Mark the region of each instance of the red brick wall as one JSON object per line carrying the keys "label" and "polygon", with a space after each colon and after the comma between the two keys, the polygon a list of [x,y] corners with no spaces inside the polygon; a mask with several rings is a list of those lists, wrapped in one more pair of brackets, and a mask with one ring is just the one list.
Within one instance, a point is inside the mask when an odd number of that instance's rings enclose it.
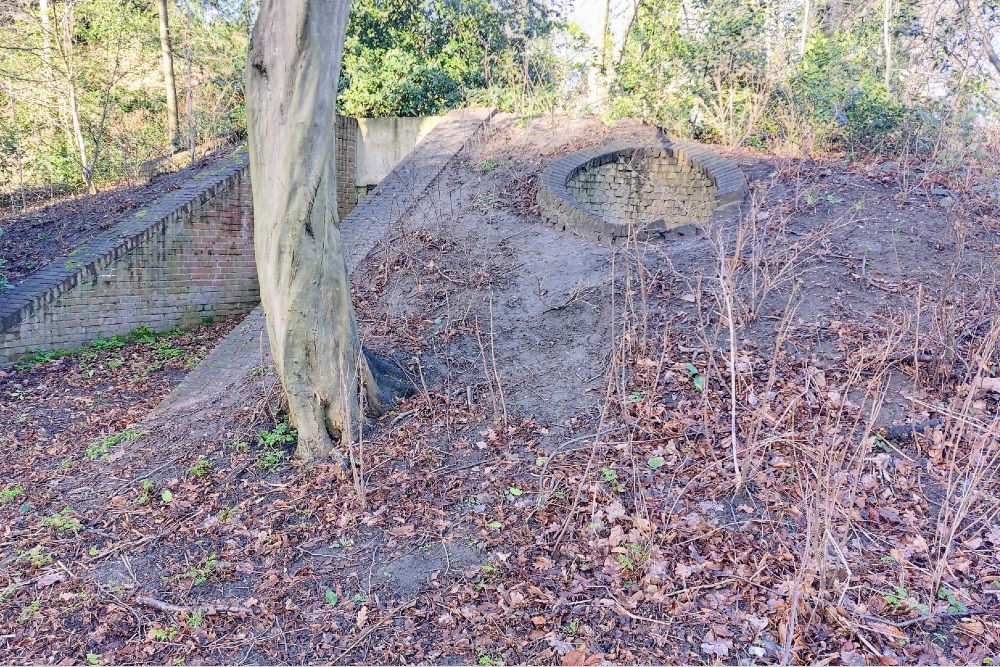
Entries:
{"label": "red brick wall", "polygon": [[0,364],[33,349],[76,348],[102,336],[124,334],[141,325],[160,330],[194,324],[207,317],[219,317],[247,313],[260,301],[254,261],[252,209],[248,170],[244,167],[216,186],[206,199],[197,198],[171,212],[145,230],[143,237],[115,256],[95,261],[76,270],[72,284],[57,287],[49,300],[38,299],[17,324],[0,334]]}
{"label": "red brick wall", "polygon": [[[162,330],[194,324],[206,317],[221,317],[246,313],[260,303],[253,248],[253,214],[246,152],[240,152],[200,172],[180,188],[160,198],[89,243],[54,262],[12,289],[0,292],[0,365],[34,349],[74,349],[102,336],[125,334],[139,326]],[[339,118],[337,128],[337,173],[338,210],[342,219],[356,206],[355,175],[357,123],[353,118]]]}

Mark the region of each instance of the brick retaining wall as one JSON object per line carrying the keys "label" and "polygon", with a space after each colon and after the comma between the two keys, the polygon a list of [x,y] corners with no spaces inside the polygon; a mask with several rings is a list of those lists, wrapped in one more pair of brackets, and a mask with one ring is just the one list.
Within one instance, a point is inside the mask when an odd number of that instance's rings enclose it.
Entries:
{"label": "brick retaining wall", "polygon": [[[99,337],[124,334],[141,325],[158,331],[193,324],[206,317],[219,317],[249,313],[260,301],[253,251],[253,219],[247,155],[243,150],[194,175],[187,183],[119,222],[116,226],[28,277],[11,289],[0,291],[0,366],[34,349],[68,349],[79,347]],[[337,128],[337,169],[338,209],[343,218],[355,207],[356,120],[340,117]]]}

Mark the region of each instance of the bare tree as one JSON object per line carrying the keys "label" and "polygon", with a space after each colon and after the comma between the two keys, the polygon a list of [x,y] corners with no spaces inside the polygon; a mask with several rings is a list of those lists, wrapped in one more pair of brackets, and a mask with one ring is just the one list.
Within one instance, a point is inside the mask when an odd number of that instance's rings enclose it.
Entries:
{"label": "bare tree", "polygon": [[[15,93],[11,79],[7,78],[7,91],[9,102],[12,128],[15,142],[15,156],[21,205],[23,211],[26,207],[24,188],[23,157],[21,149],[20,130],[17,117]],[[12,195],[11,202],[13,208],[14,197]]]}
{"label": "bare tree", "polygon": [[893,9],[892,0],[883,0],[882,30],[884,59],[884,85],[887,91],[891,86],[893,62],[892,49],[892,25]]}
{"label": "bare tree", "polygon": [[159,25],[162,65],[167,103],[167,129],[171,146],[176,149],[180,144],[178,113],[176,87],[170,36],[167,0],[157,0],[157,7],[159,15]]}
{"label": "bare tree", "polygon": [[335,171],[335,116],[336,98],[349,0],[263,0],[252,36],[246,74],[246,96],[255,226],[255,254],[273,361],[287,395],[290,422],[298,431],[297,456],[307,459],[341,454],[359,436],[365,410],[378,414],[410,386],[390,363],[378,359],[363,349],[358,334],[336,204]]}

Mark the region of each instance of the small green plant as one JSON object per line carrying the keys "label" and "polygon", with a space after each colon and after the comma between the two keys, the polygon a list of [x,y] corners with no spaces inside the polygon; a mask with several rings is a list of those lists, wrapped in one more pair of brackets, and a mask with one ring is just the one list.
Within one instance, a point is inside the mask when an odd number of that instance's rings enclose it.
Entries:
{"label": "small green plant", "polygon": [[26,551],[18,551],[17,562],[28,563],[34,569],[39,569],[52,562],[53,559],[50,551],[45,546],[36,546]]}
{"label": "small green plant", "polygon": [[137,430],[130,428],[117,433],[106,436],[102,439],[96,440],[87,447],[85,454],[88,460],[108,460],[111,448],[125,442],[130,442],[138,439],[141,435]]}
{"label": "small green plant", "polygon": [[199,610],[196,610],[189,616],[187,622],[190,627],[194,628],[198,628],[202,627],[204,621],[203,616],[203,612]]}
{"label": "small green plant", "polygon": [[908,609],[912,608],[928,614],[930,610],[928,605],[915,603],[910,600],[910,595],[906,589],[898,586],[893,586],[894,593],[885,593],[881,594],[882,600],[895,609]]}
{"label": "small green plant", "polygon": [[18,619],[22,623],[27,621],[40,611],[41,607],[41,600],[37,598],[21,609]]}
{"label": "small green plant", "polygon": [[567,635],[573,637],[577,636],[579,632],[579,620],[573,619],[563,626],[563,632]]}
{"label": "small green plant", "polygon": [[272,471],[278,468],[285,462],[287,456],[284,446],[296,440],[297,434],[286,422],[278,423],[272,430],[264,430],[260,432],[259,443],[261,448],[256,457],[254,465],[259,469],[265,471]]}
{"label": "small green plant", "polygon": [[226,508],[219,511],[217,515],[217,518],[220,523],[226,523],[233,519],[237,512],[238,507],[234,507],[230,508]]}
{"label": "small green plant", "polygon": [[190,579],[193,586],[199,586],[204,584],[219,572],[227,569],[231,566],[228,562],[220,561],[216,555],[212,554],[201,560],[197,566],[193,566],[178,574],[169,577],[169,581],[176,581]]}
{"label": "small green plant", "polygon": [[500,164],[498,161],[488,160],[481,165],[482,173],[488,173],[494,170],[500,166]]}
{"label": "small green plant", "polygon": [[210,474],[214,467],[211,461],[201,456],[189,469],[190,474],[194,477],[201,478]]}
{"label": "small green plant", "polygon": [[632,572],[649,561],[649,549],[644,545],[634,543],[626,544],[626,553],[620,553],[616,555],[616,560],[623,571]]}
{"label": "small green plant", "polygon": [[157,628],[150,629],[149,635],[150,639],[163,642],[170,641],[177,637],[179,631],[175,626],[171,626],[165,629]]}
{"label": "small green plant", "polygon": [[86,660],[89,665],[99,665],[103,664],[101,654],[92,653],[91,651],[86,654]]}
{"label": "small green plant", "polygon": [[41,349],[28,352],[21,356],[15,366],[16,370],[28,370],[34,366],[63,358],[69,356],[73,356],[74,352],[67,350],[59,349],[46,351]]}
{"label": "small green plant", "polygon": [[937,594],[938,599],[947,601],[949,605],[948,610],[949,613],[958,613],[967,611],[967,607],[962,602],[958,600],[955,592],[945,587],[940,587]]}
{"label": "small green plant", "polygon": [[497,658],[485,653],[481,653],[478,657],[477,664],[483,667],[500,667],[504,665],[502,658]]}
{"label": "small green plant", "polygon": [[77,260],[70,260],[65,262],[64,267],[68,270],[74,270],[80,267],[83,264]]}
{"label": "small green plant", "polygon": [[0,492],[0,504],[5,504],[12,501],[24,493],[23,487],[19,486],[10,486],[1,491]]}
{"label": "small green plant", "polygon": [[144,479],[141,483],[141,490],[139,496],[135,499],[135,504],[141,506],[148,505],[152,498],[152,493],[155,488],[155,483],[149,479]]}
{"label": "small green plant", "polygon": [[127,341],[134,343],[141,343],[152,344],[157,340],[158,334],[146,326],[141,326],[135,328],[130,331],[127,337]]}
{"label": "small green plant", "polygon": [[608,484],[615,493],[620,493],[624,490],[619,482],[617,472],[611,468],[607,467],[602,467],[601,474],[603,481]]}
{"label": "small green plant", "polygon": [[693,383],[695,388],[699,392],[704,392],[704,376],[700,374],[696,366],[689,362],[685,367],[686,372]]}
{"label": "small green plant", "polygon": [[338,604],[340,599],[337,593],[331,589],[327,588],[324,593],[324,598],[327,604],[335,608]]}
{"label": "small green plant", "polygon": [[169,341],[164,341],[157,343],[153,352],[154,356],[164,360],[176,358],[183,356],[186,352],[182,349],[173,347]]}
{"label": "small green plant", "polygon": [[43,520],[43,526],[51,527],[61,532],[79,532],[83,527],[82,523],[76,518],[75,512],[72,507],[65,507],[64,509],[51,515]]}
{"label": "small green plant", "polygon": [[126,341],[124,337],[115,335],[109,338],[100,337],[91,342],[91,347],[97,350],[110,350],[121,349],[126,345]]}

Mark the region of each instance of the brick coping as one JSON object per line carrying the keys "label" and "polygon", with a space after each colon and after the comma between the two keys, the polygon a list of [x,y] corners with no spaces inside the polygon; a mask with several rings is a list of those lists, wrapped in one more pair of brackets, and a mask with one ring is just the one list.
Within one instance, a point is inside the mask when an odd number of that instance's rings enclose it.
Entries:
{"label": "brick coping", "polygon": [[[715,185],[716,212],[737,209],[748,190],[745,176],[736,163],[702,144],[681,140],[666,139],[656,144],[637,145],[629,142],[613,142],[564,156],[553,161],[543,175],[538,189],[537,200],[542,217],[550,224],[577,232],[584,237],[600,241],[612,241],[632,234],[637,225],[607,219],[576,199],[569,193],[567,186],[572,178],[583,170],[616,160],[619,156],[665,151],[678,160],[694,166]],[[643,236],[661,236],[667,231],[661,222],[644,228]]]}
{"label": "brick coping", "polygon": [[233,154],[196,173],[178,188],[160,197],[128,216],[100,235],[58,258],[9,289],[0,291],[0,334],[9,331],[35,312],[83,282],[89,276],[95,276],[166,228],[167,224],[228,189],[239,180],[248,166],[248,156],[244,147]]}

